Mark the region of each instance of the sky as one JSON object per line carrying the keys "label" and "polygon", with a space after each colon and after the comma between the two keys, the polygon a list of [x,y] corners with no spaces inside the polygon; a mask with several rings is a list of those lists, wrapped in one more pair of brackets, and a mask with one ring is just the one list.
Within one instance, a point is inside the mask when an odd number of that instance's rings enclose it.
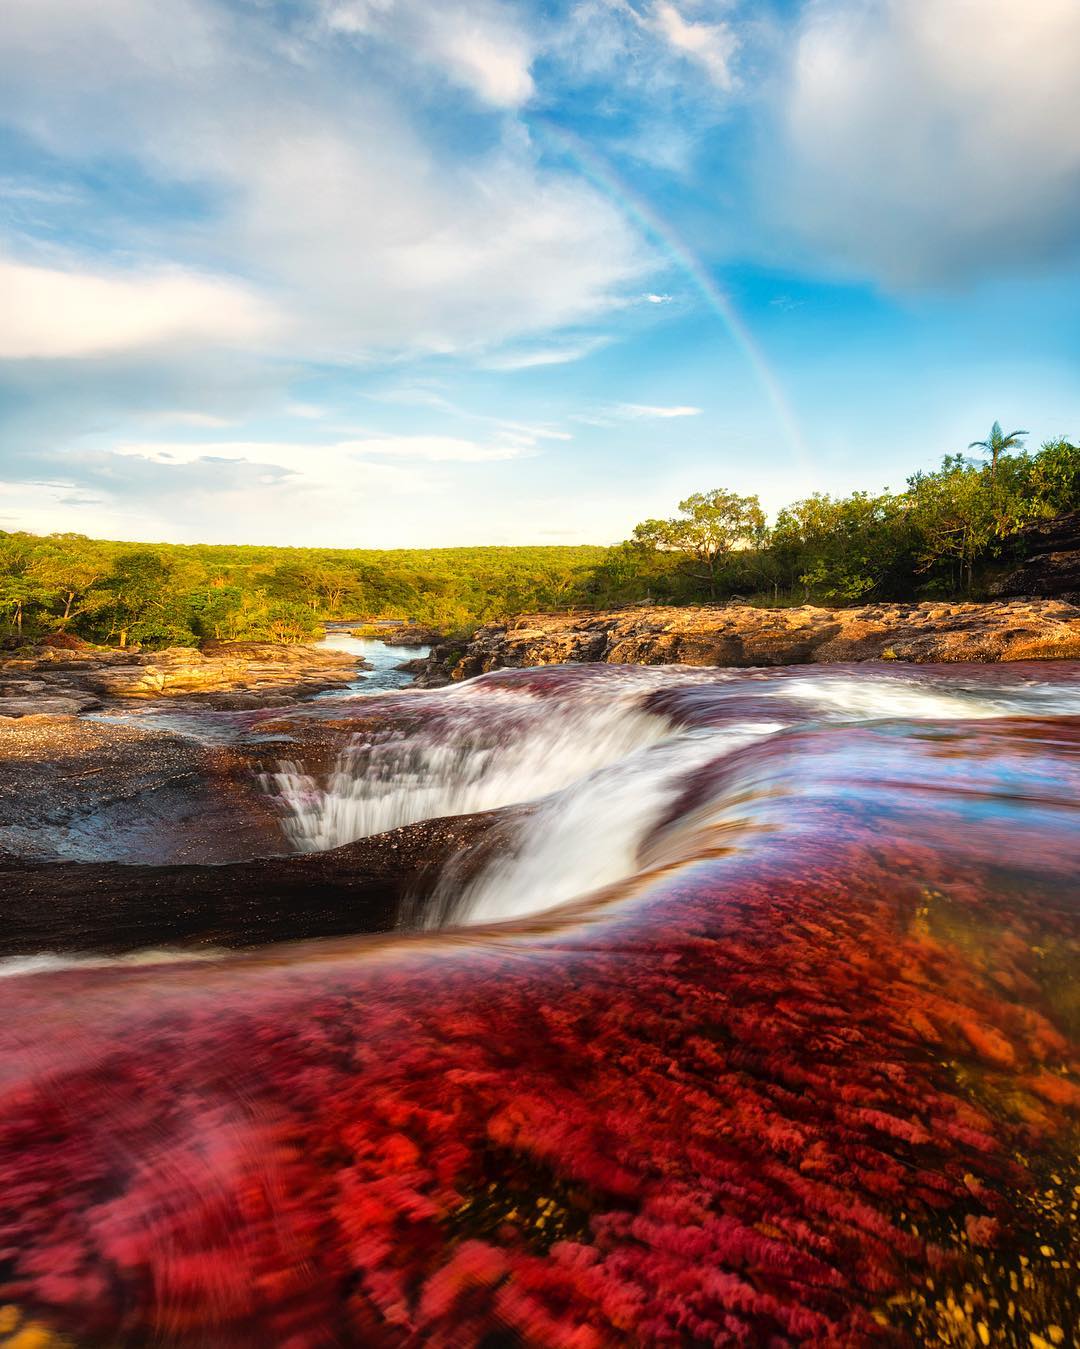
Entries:
{"label": "sky", "polygon": [[1080,4],[1066,0],[310,0],[0,0],[0,530],[69,531],[130,540],[371,547],[615,542],[696,490],[758,492],[767,511],[813,491],[882,490],[986,435],[992,421],[1029,431],[1028,444],[1080,432],[1080,79]]}

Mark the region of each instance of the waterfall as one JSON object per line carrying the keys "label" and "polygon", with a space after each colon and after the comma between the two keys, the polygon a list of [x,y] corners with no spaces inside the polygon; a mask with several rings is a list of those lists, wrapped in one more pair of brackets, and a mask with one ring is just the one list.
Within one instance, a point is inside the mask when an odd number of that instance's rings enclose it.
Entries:
{"label": "waterfall", "polygon": [[293,763],[282,763],[266,784],[285,806],[284,830],[299,852],[319,851],[424,819],[480,812],[541,798],[670,735],[669,721],[641,710],[639,689],[612,694],[605,690],[602,697],[583,696],[575,701],[547,700],[523,694],[457,698],[455,719],[447,730],[440,721],[432,738],[393,729],[355,738],[342,752],[323,784]]}
{"label": "waterfall", "polygon": [[[565,669],[546,671],[537,690],[535,672],[509,672],[446,692],[410,695],[412,715],[403,729],[391,716],[386,727],[355,737],[323,781],[286,762],[266,782],[284,808],[284,828],[297,851],[319,851],[421,820],[536,803],[526,819],[514,821],[481,871],[451,862],[435,890],[408,920],[414,926],[500,922],[539,913],[626,879],[639,869],[641,848],[694,771],[762,737],[805,724],[972,720],[1080,707],[1080,694],[1074,686],[988,678],[932,678],[925,672],[781,672],[592,667],[587,675]],[[656,694],[667,696],[666,711],[657,710]],[[429,715],[416,721],[417,699]]]}

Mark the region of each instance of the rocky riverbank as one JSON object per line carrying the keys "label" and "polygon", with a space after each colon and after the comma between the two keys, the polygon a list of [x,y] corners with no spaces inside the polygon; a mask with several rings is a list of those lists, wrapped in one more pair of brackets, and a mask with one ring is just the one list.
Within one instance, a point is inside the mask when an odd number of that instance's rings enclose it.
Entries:
{"label": "rocky riverbank", "polygon": [[0,654],[0,719],[40,715],[72,715],[132,700],[196,698],[203,707],[228,710],[286,706],[318,692],[348,684],[368,663],[351,654],[308,646],[250,642],[206,642],[202,648],[177,647],[144,653],[94,646],[73,637],[49,637],[32,647]]}
{"label": "rocky riverbank", "polygon": [[1016,600],[981,603],[872,604],[842,610],[812,606],[770,609],[738,604],[702,607],[637,607],[610,611],[523,615],[506,624],[481,627],[464,649],[437,645],[417,683],[431,688],[503,668],[586,662],[723,667],[746,667],[877,660],[913,662],[985,662],[1080,658],[1080,608],[1060,600]]}
{"label": "rocky riverbank", "polygon": [[28,716],[5,723],[0,731],[0,855],[42,859],[221,862],[288,851],[276,813],[258,786],[256,753],[264,747],[218,743],[159,726],[130,724],[118,719],[65,716]]}

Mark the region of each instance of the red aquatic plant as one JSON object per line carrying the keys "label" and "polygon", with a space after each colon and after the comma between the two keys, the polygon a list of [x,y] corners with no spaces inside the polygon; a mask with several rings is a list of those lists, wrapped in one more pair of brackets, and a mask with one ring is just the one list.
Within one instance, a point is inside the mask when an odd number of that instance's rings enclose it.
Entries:
{"label": "red aquatic plant", "polygon": [[[211,1345],[519,1345],[596,1349],[612,1344],[849,1346],[910,1336],[913,1300],[929,1316],[937,1293],[971,1282],[974,1256],[1030,1241],[1037,1159],[1054,1157],[1080,1113],[1076,1048],[1058,1011],[1047,960],[1079,939],[1075,904],[1061,890],[1080,859],[1057,832],[1059,791],[1080,792],[1080,766],[1057,729],[989,723],[977,733],[941,733],[913,766],[910,743],[882,732],[815,730],[747,751],[697,776],[650,846],[658,861],[645,888],[571,926],[390,945],[353,942],[234,958],[217,966],[69,971],[0,986],[5,1073],[0,1110],[0,1293],[91,1342]],[[702,811],[738,784],[750,826],[742,845],[702,848]],[[994,796],[1024,771],[1027,798]]]}

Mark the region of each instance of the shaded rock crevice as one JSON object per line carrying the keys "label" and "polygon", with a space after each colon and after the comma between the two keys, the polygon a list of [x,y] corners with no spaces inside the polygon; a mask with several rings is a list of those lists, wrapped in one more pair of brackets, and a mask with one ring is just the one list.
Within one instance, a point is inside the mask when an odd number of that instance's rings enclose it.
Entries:
{"label": "shaded rock crevice", "polygon": [[992,584],[991,593],[996,596],[1056,597],[1080,605],[1080,511],[1050,519],[1036,521],[1024,527],[1015,538],[1019,547],[1028,556],[1019,566]]}
{"label": "shaded rock crevice", "polygon": [[391,931],[403,917],[422,911],[424,895],[434,890],[441,871],[451,858],[466,877],[490,855],[484,840],[505,824],[505,812],[496,812],[423,821],[324,852],[254,859],[218,865],[151,865],[110,862],[34,862],[0,854],[0,957],[82,953],[113,955],[161,947],[190,949],[255,947],[269,943]]}

